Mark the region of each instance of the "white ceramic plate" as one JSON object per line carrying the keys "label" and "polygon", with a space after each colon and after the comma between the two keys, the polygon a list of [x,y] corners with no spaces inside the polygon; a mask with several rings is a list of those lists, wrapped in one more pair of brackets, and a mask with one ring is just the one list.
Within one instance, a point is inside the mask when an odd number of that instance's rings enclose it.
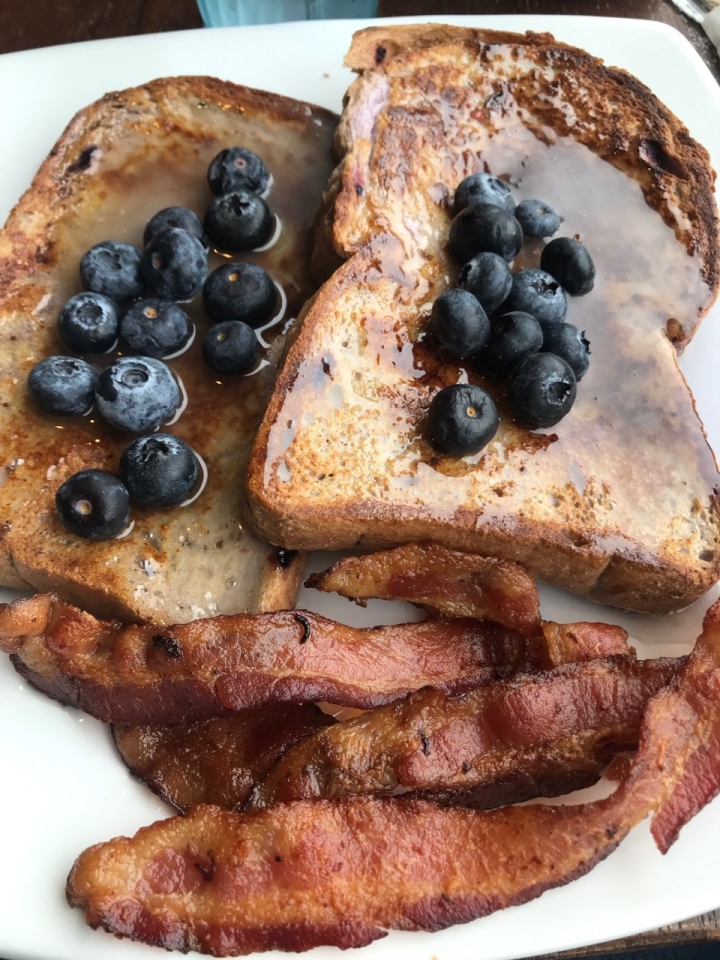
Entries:
{"label": "white ceramic plate", "polygon": [[[88,844],[129,832],[168,814],[167,808],[131,778],[113,754],[105,727],[26,688],[3,657],[0,662],[0,955],[8,960],[138,960],[161,957],[157,950],[115,939],[85,927],[80,912],[68,909],[64,897],[64,881],[75,856]],[[14,54],[0,57],[0,215],[3,219],[74,112],[106,92],[167,75],[205,73],[312,101],[338,111],[351,74],[340,65],[357,21],[338,21],[168,34],[98,42]],[[714,802],[691,823],[666,858],[657,853],[645,825],[635,830],[614,854],[583,879],[521,907],[433,935],[394,933],[362,951],[362,960],[480,960],[505,960],[574,947],[636,933],[720,906],[720,874],[716,865],[720,842],[720,801]],[[720,168],[720,88],[683,37],[666,26],[642,21],[539,17],[447,17],[452,23],[518,30],[545,30],[629,70],[650,86],[711,152],[716,168]],[[674,617],[651,618],[598,609],[560,591],[542,589],[544,617],[558,620],[603,619],[624,625],[640,642],[641,653],[654,655],[687,652],[698,633],[702,615],[714,594]],[[720,451],[720,409],[715,392],[720,341],[720,308],[706,320],[681,361],[712,444]],[[307,591],[299,604],[359,625],[403,620],[409,611],[401,605],[376,602],[363,611],[347,602]],[[327,948],[314,952],[321,960],[336,960],[340,952]],[[0,600],[12,599],[11,591],[0,591]]]}

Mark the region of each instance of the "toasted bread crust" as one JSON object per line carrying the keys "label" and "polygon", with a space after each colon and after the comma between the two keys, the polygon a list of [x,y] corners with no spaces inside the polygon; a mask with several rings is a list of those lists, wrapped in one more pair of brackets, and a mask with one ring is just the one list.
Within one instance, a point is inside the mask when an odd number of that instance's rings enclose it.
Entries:
{"label": "toasted bread crust", "polygon": [[[157,177],[177,175],[177,188],[151,181],[143,204],[121,221],[129,242],[139,243],[145,221],[166,202],[192,204],[180,189],[189,180],[188,163],[197,164],[197,185],[191,199],[202,210],[206,158],[233,140],[258,137],[260,142],[296,154],[300,143],[312,162],[298,155],[298,172],[308,167],[307,204],[316,206],[330,166],[329,147],[337,118],[330,112],[302,102],[207,77],[180,77],[157,80],[137,88],[109,94],[75,115],[12,212],[0,237],[0,342],[3,352],[0,375],[7,403],[0,410],[0,436],[5,454],[0,499],[0,583],[18,588],[53,589],[102,616],[166,621],[223,612],[261,612],[293,606],[305,562],[301,554],[281,563],[276,551],[244,532],[239,491],[243,470],[236,453],[231,464],[219,443],[225,430],[232,430],[232,444],[245,451],[271,385],[272,367],[256,379],[257,396],[246,400],[234,423],[220,405],[212,419],[182,417],[176,429],[197,451],[211,446],[221,461],[204,496],[182,514],[189,527],[184,536],[177,512],[159,512],[155,522],[144,516],[130,539],[97,545],[67,535],[54,513],[54,495],[59,483],[75,470],[90,466],[117,470],[117,455],[127,439],[102,431],[97,446],[71,422],[58,434],[51,419],[36,413],[26,401],[24,383],[31,364],[46,354],[66,352],[54,330],[57,311],[69,294],[79,291],[77,272],[80,253],[96,240],[126,237],[96,237],[78,249],[87,221],[102,220],[117,193],[131,207],[133,186],[152,176],[153,163],[166,163]],[[312,206],[303,225],[299,208],[293,207],[293,230],[286,256],[309,261]],[[138,565],[149,564],[150,576],[138,581]],[[186,547],[196,537],[197,553]],[[302,281],[305,296],[314,288]],[[218,544],[217,555],[204,552]]]}
{"label": "toasted bread crust", "polygon": [[[549,66],[557,71],[557,86],[553,91],[559,102],[536,107],[538,116],[559,134],[572,136],[639,183],[649,206],[658,211],[691,255],[700,256],[702,276],[713,294],[700,312],[699,320],[711,306],[720,286],[720,222],[714,196],[715,177],[708,151],[691,137],[686,127],[664,106],[646,85],[625,70],[606,66],[603,61],[580,49],[556,40],[550,33],[517,33],[429,24],[410,24],[402,26],[370,27],[355,34],[344,64],[360,74],[385,68],[394,57],[408,58],[412,53],[445,44],[461,45],[482,60],[489,45],[507,44],[540,66]],[[347,256],[355,249],[343,241],[348,229],[354,230],[358,195],[345,188],[336,206],[335,235],[342,252]],[[343,154],[354,147],[346,113],[336,136]],[[615,106],[609,111],[598,111],[596,102],[577,98],[576,90],[583,87]],[[690,339],[698,324],[692,323],[675,342],[681,344]],[[573,107],[572,123],[560,104],[562,99]],[[688,212],[688,222],[678,223],[676,209]],[[643,164],[638,164],[638,152],[627,147],[631,144],[638,147]],[[378,62],[378,49],[386,52]]]}
{"label": "toasted bread crust", "polygon": [[[720,569],[720,520],[716,492],[720,479],[673,352],[689,340],[718,293],[718,221],[708,154],[640,81],[544,34],[513,34],[413,25],[371,28],[356,35],[346,62],[362,74],[349,90],[335,146],[343,156],[333,227],[334,249],[348,259],[317,294],[288,353],[253,450],[247,491],[254,524],[273,542],[305,548],[376,547],[426,539],[523,562],[542,579],[596,600],[640,611],[666,612],[690,604],[717,580]],[[589,328],[588,338],[616,336],[622,355],[637,354],[638,368],[622,376],[641,378],[642,396],[627,391],[626,425],[602,412],[616,371],[598,369],[599,359],[578,391],[585,404],[549,432],[529,435],[503,420],[492,454],[471,463],[437,457],[422,436],[426,410],[434,390],[458,379],[458,367],[417,342],[432,301],[454,278],[445,246],[452,188],[471,170],[485,168],[514,175],[513,152],[540,152],[555,145],[586,162],[599,183],[619,188],[646,222],[668,261],[672,295],[667,331],[652,329],[651,351],[620,323],[629,303],[607,269],[600,295],[614,311],[612,333]],[[647,437],[668,447],[636,468],[634,447]],[[303,422],[280,444],[278,428],[302,411]],[[323,418],[319,396],[344,411]],[[628,263],[606,258],[619,277]],[[648,409],[664,422],[647,426]],[[314,372],[322,357],[328,380]],[[658,441],[668,422],[677,429]],[[667,479],[661,496],[657,488],[658,475]],[[331,476],[333,491],[317,482]],[[456,110],[462,111],[452,146]],[[477,112],[465,103],[475,95]]]}

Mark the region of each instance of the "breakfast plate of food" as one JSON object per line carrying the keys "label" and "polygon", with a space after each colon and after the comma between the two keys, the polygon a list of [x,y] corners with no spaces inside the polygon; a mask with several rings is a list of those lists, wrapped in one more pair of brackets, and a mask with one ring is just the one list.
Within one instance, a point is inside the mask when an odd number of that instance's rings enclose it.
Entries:
{"label": "breakfast plate of food", "polygon": [[1,836],[10,867],[0,882],[0,955],[9,960],[153,957],[160,948],[222,956],[355,948],[359,957],[516,958],[613,939],[718,907],[720,895],[713,853],[720,839],[720,612],[719,412],[715,397],[720,246],[714,170],[720,163],[720,93],[708,70],[683,38],[659,24],[582,18],[458,17],[441,24],[409,19],[228,29],[100,42],[0,57],[3,87],[24,92],[3,102],[0,352],[0,653]]}

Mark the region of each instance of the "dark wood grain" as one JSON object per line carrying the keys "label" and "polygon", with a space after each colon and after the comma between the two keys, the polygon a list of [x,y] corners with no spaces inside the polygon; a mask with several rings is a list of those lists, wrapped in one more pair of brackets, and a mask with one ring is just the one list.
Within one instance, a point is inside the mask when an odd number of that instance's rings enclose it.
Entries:
{"label": "dark wood grain", "polygon": [[202,23],[195,0],[35,0],[31,3],[16,3],[9,0],[0,0],[0,53],[73,42],[200,27]]}
{"label": "dark wood grain", "polygon": [[[194,0],[37,0],[33,3],[13,3],[8,0],[0,0],[0,53],[9,52],[63,43],[201,27],[202,23]],[[720,57],[699,26],[683,17],[668,0],[380,0],[379,16],[419,15],[438,20],[450,14],[564,14],[644,18],[669,24],[685,35],[707,63],[716,78],[720,81]],[[582,950],[552,955],[565,960],[627,950],[696,942],[720,942],[720,912],[715,912],[627,939]]]}
{"label": "dark wood grain", "polygon": [[[718,957],[720,954],[720,910],[709,913],[636,936],[617,940],[577,950],[565,951],[560,953],[548,954],[527,960],[590,960],[601,955],[618,954],[618,960],[622,960],[622,956],[625,952],[692,944],[717,944]],[[643,960],[653,960],[655,953],[649,952],[646,958],[643,952]]]}

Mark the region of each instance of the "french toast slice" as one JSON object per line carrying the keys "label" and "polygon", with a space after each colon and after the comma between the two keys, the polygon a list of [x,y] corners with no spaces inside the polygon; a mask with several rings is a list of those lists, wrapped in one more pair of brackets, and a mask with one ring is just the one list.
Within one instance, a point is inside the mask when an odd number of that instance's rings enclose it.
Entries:
{"label": "french toast slice", "polygon": [[[255,527],[273,543],[294,549],[370,547],[425,540],[522,562],[539,578],[597,601],[639,611],[666,612],[688,605],[717,580],[720,569],[719,473],[676,357],[716,298],[720,275],[718,220],[708,153],[639,80],[545,34],[517,34],[429,25],[376,26],[356,34],[345,63],[360,74],[348,92],[336,143],[342,156],[324,202],[335,251],[345,260],[308,305],[283,364],[252,453],[246,490]],[[508,179],[515,199],[536,198],[551,204],[564,218],[559,235],[581,237],[598,268],[592,293],[570,300],[567,320],[586,332],[593,352],[571,413],[553,428],[529,432],[512,423],[500,388],[471,366],[443,357],[424,335],[432,302],[458,275],[447,246],[454,189],[463,178],[480,169]],[[501,416],[497,437],[477,455],[456,459],[436,453],[424,435],[428,405],[439,387],[462,381],[479,383],[495,396]],[[542,241],[527,241],[513,268],[539,264]]]}
{"label": "french toast slice", "polygon": [[[12,213],[0,237],[0,393],[0,583],[18,588],[53,589],[99,615],[171,623],[217,614],[276,610],[294,605],[304,558],[271,547],[249,534],[241,508],[241,489],[250,444],[273,384],[278,340],[314,288],[309,276],[313,222],[331,167],[330,150],[337,116],[301,102],[204,77],[163,79],[107,96],[80,112],[67,128]],[[167,361],[186,386],[188,406],[170,430],[188,442],[207,464],[207,485],[192,504],[167,510],[133,510],[134,528],[121,539],[93,543],[67,533],[56,513],[53,495],[69,474],[89,466],[117,471],[120,454],[131,438],[106,426],[92,411],[88,417],[57,421],[36,411],[26,395],[26,376],[35,362],[50,354],[67,354],[56,333],[56,319],[63,302],[80,290],[79,261],[92,244],[109,239],[142,245],[143,226],[159,209],[182,204],[202,215],[212,196],[206,181],[207,164],[222,148],[242,144],[262,156],[274,179],[267,202],[283,224],[278,240],[270,249],[237,257],[263,265],[283,289],[287,303],[274,325],[265,331],[260,369],[249,377],[222,377],[203,364],[200,344],[210,321],[204,316],[200,296],[185,306],[196,326],[195,343],[182,355]],[[211,251],[210,270],[223,261]]]}

